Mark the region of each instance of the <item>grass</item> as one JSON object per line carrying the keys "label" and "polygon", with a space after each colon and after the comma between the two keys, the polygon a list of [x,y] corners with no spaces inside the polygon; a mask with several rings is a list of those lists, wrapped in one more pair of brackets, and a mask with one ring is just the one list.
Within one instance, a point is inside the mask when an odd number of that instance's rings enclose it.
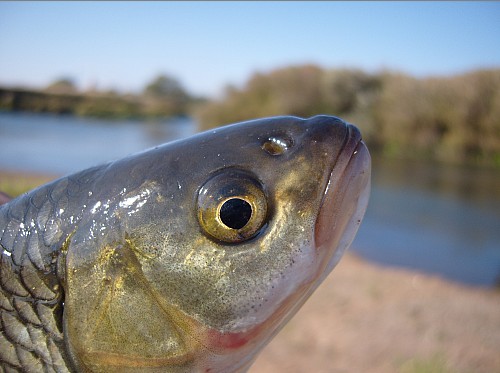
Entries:
{"label": "grass", "polygon": [[428,358],[414,358],[407,361],[402,364],[399,371],[401,373],[452,373],[448,366],[446,360],[442,354],[436,354]]}
{"label": "grass", "polygon": [[13,198],[33,189],[54,179],[56,176],[24,173],[7,171],[0,171],[0,191],[5,193]]}

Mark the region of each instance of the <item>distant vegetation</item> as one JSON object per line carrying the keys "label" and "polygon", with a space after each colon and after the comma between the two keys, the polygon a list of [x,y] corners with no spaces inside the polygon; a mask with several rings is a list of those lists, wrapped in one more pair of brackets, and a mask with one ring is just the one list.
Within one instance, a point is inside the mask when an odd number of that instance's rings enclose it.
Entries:
{"label": "distant vegetation", "polygon": [[372,152],[392,157],[431,160],[464,164],[476,164],[500,166],[500,69],[482,70],[449,77],[417,78],[396,72],[386,71],[371,74],[357,69],[326,69],[311,65],[298,65],[279,69],[266,73],[255,73],[242,88],[228,87],[221,100],[209,101],[195,97],[185,90],[179,81],[169,75],[159,75],[146,85],[140,94],[122,94],[112,91],[96,91],[80,92],[70,78],[62,78],[55,81],[42,91],[0,88],[0,110],[60,113],[107,118],[159,118],[175,116],[195,116],[202,130],[234,122],[275,115],[292,115],[307,117],[319,114],[329,114],[341,117],[359,126]]}
{"label": "distant vegetation", "polygon": [[119,118],[136,118],[186,116],[194,105],[198,104],[204,100],[191,96],[176,79],[165,75],[160,75],[146,85],[142,94],[122,94],[112,91],[99,91],[93,90],[86,92],[79,92],[70,78],[62,78],[55,81],[42,91],[38,90],[7,88],[0,88],[0,110],[15,111],[24,111],[41,113],[72,114],[82,116],[89,116],[112,119]]}
{"label": "distant vegetation", "polygon": [[357,125],[361,130],[372,151],[394,157],[425,159],[459,163],[473,163],[500,166],[500,70],[481,70],[451,77],[441,77],[418,79],[404,74],[388,71],[372,74],[352,69],[323,69],[312,64],[278,69],[265,74],[259,73],[253,75],[242,89],[229,87],[221,100],[208,103],[197,112],[197,118],[202,129],[253,118],[285,114],[307,117],[321,113],[339,116]]}

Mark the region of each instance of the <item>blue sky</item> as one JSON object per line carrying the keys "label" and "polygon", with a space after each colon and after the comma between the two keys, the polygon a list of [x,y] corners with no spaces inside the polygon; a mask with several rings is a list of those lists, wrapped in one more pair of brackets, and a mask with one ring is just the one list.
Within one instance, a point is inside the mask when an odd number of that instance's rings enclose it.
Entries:
{"label": "blue sky", "polygon": [[116,89],[122,91],[140,91],[148,81],[161,72],[176,77],[191,92],[204,95],[220,93],[226,84],[242,85],[255,70],[263,72],[291,64],[314,63],[327,68],[356,67],[372,72],[387,68],[399,70],[416,76],[447,75],[484,67],[500,67],[500,2],[302,2],[0,2],[0,85],[15,85],[43,87],[59,77],[72,77],[83,90],[95,85],[100,89]]}

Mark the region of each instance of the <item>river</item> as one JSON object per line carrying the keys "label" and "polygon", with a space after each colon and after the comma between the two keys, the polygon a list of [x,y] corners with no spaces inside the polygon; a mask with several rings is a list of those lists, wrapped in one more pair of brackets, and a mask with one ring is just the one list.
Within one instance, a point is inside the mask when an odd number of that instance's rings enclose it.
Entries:
{"label": "river", "polygon": [[[410,268],[437,275],[466,284],[489,287],[500,284],[500,172],[493,170],[380,159],[375,158],[373,162],[372,196],[365,218],[351,249],[369,260],[382,264]],[[189,118],[183,118],[165,122],[107,121],[69,116],[0,112],[0,169],[28,171],[58,175],[66,174],[110,160],[115,159],[175,139],[191,135],[195,132],[195,125]]]}

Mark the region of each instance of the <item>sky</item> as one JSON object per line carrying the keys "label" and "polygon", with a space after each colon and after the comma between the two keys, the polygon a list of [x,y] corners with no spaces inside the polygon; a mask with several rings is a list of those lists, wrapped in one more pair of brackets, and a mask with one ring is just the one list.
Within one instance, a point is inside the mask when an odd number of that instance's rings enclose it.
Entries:
{"label": "sky", "polygon": [[175,77],[192,94],[217,97],[228,85],[242,86],[254,72],[267,72],[283,66],[311,63],[327,68],[359,68],[369,72],[392,69],[419,77],[456,74],[480,68],[500,68],[500,2],[319,2],[307,1],[285,2],[1,2],[0,6],[0,85],[42,88],[59,78],[67,77],[73,79],[80,89],[113,89],[123,92],[139,92],[160,73]]}

